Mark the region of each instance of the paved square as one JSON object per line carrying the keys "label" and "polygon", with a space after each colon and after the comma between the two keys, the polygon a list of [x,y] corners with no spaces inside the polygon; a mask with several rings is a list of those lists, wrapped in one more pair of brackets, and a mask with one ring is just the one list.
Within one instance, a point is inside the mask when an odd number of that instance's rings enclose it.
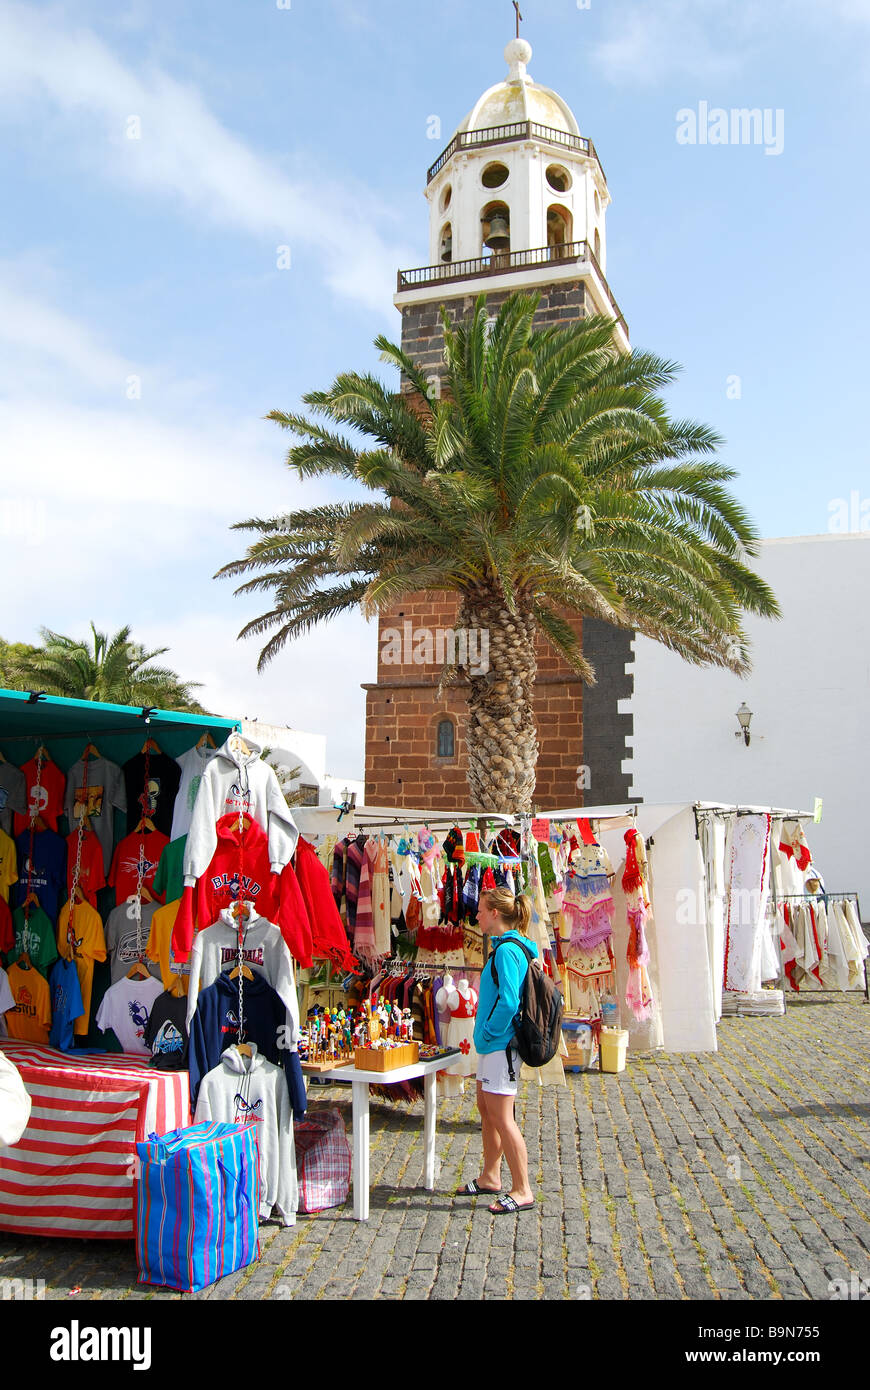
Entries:
{"label": "paved square", "polygon": [[[539,1196],[536,1212],[493,1218],[482,1200],[452,1200],[452,1189],[479,1172],[479,1129],[472,1095],[439,1102],[437,1146],[441,1161],[437,1192],[422,1190],[422,1101],[409,1124],[402,1108],[373,1101],[371,1221],[353,1222],[351,1206],[307,1218],[286,1232],[272,1225],[261,1227],[262,1260],[191,1298],[580,1299],[829,1299],[831,1280],[870,1277],[870,1009],[859,996],[809,995],[791,1000],[785,1019],[725,1019],[720,1026],[718,1054],[633,1058],[622,1075],[569,1074],[567,1089],[522,1084],[517,1107]],[[177,1299],[181,1296],[138,1286],[131,1243],[58,1241],[0,1235],[0,1278],[45,1279],[46,1298],[78,1300],[93,1298]],[[339,1100],[350,1122],[350,1087],[311,1088],[312,1101]]]}

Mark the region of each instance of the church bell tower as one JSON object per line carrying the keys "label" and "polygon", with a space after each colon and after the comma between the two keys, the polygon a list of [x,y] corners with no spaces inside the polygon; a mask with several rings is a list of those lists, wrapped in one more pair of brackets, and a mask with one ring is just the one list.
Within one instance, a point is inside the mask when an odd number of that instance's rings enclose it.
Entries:
{"label": "church bell tower", "polygon": [[[593,141],[582,135],[571,109],[557,93],[534,82],[528,73],[532,46],[519,36],[506,46],[507,77],[484,92],[427,172],[425,194],[429,210],[429,265],[399,271],[394,302],[401,315],[401,346],[423,372],[437,383],[443,368],[442,308],[453,323],[467,315],[482,292],[494,314],[512,292],[523,291],[540,297],[534,327],[568,324],[592,313],[612,318],[617,347],[629,351],[628,327],[606,280],[606,212],[611,196]],[[465,702],[461,688],[452,688],[436,699],[440,662],[420,662],[416,633],[453,627],[457,601],[452,595],[420,593],[380,615],[377,683],[367,686],[366,802],[443,809],[469,806],[464,738]],[[539,742],[535,803],[542,811],[585,802],[600,805],[628,801],[631,776],[621,765],[630,755],[631,716],[619,711],[618,702],[632,693],[625,666],[631,659],[631,634],[589,618],[572,619],[599,680],[587,689],[543,638],[539,640],[534,706]],[[406,636],[397,661],[394,634]]]}

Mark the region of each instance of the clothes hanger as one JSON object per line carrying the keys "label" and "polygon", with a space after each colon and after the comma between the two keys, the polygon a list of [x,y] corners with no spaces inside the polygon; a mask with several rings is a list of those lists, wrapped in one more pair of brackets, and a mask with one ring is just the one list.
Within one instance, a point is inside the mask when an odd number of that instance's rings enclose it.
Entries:
{"label": "clothes hanger", "polygon": [[[253,973],[247,964],[243,963],[241,967],[242,978],[249,981],[253,981],[254,977]],[[236,980],[239,976],[240,970],[237,964],[229,975],[229,980]]]}
{"label": "clothes hanger", "polygon": [[203,748],[203,746],[210,747],[213,749],[216,747],[214,740],[210,732],[206,732],[199,740],[196,745],[197,750]]}
{"label": "clothes hanger", "polygon": [[142,831],[146,831],[154,833],[156,828],[150,817],[143,816],[140,820],[133,833],[138,833]]}
{"label": "clothes hanger", "polygon": [[185,985],[186,977],[177,973],[173,978],[169,992],[173,997],[178,998],[183,997],[187,992]]}
{"label": "clothes hanger", "polygon": [[83,759],[94,758],[100,758],[101,755],[93,742],[89,742],[86,746],[81,755]]}
{"label": "clothes hanger", "polygon": [[39,907],[40,905],[38,897],[35,891],[31,887],[26,896],[23,905],[25,907],[32,905]]}
{"label": "clothes hanger", "polygon": [[245,1056],[249,1058],[253,1056],[251,1045],[245,1042],[241,1042],[237,1044],[237,1051],[240,1056]]}
{"label": "clothes hanger", "polygon": [[229,743],[230,750],[234,752],[240,752],[245,756],[251,756],[251,750],[245,741],[240,732],[236,731],[230,736]]}
{"label": "clothes hanger", "polygon": [[163,751],[153,738],[149,737],[146,741],[141,750],[143,754],[149,751],[159,754]]}
{"label": "clothes hanger", "polygon": [[127,979],[133,979],[137,977],[141,977],[148,978],[151,974],[147,966],[143,960],[139,959],[134,964],[127,975]]}

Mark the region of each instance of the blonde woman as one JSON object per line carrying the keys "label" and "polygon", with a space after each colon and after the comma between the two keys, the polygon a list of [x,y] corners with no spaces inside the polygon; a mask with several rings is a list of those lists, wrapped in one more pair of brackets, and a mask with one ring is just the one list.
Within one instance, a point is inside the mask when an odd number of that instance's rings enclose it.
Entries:
{"label": "blonde woman", "polygon": [[[478,911],[479,930],[490,936],[497,959],[498,986],[489,964],[482,971],[473,1041],[479,1057],[477,1076],[477,1103],[482,1125],[483,1161],[480,1176],[457,1191],[458,1196],[496,1195],[497,1199],[488,1209],[493,1215],[514,1214],[534,1207],[534,1197],[529,1183],[527,1148],[515,1118],[515,1098],[521,1065],[514,1041],[514,1021],[520,1008],[529,960],[526,949],[538,955],[536,944],[528,938],[532,904],[526,895],[516,897],[503,887],[481,893]],[[501,1158],[506,1158],[512,1181],[509,1192],[501,1196]]]}

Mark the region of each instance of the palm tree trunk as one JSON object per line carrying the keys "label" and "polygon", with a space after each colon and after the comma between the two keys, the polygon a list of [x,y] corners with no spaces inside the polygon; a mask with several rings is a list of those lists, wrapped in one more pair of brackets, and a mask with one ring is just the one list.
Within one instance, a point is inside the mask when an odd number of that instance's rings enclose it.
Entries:
{"label": "palm tree trunk", "polygon": [[512,812],[531,811],[535,783],[538,746],[532,699],[537,667],[534,645],[536,625],[532,616],[521,611],[511,615],[500,595],[477,591],[462,598],[457,617],[458,626],[469,631],[476,629],[488,633],[488,672],[469,676],[467,740],[468,758],[467,778],[473,807],[483,810]]}

